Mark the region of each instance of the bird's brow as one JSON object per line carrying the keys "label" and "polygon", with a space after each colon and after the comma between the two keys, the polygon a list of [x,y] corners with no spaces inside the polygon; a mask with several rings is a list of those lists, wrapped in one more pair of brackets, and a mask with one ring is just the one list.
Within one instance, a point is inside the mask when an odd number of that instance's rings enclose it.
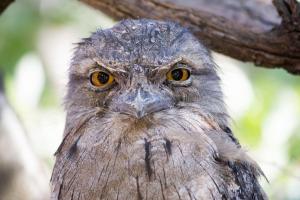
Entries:
{"label": "bird's brow", "polygon": [[151,72],[157,72],[168,71],[174,68],[175,64],[178,63],[182,63],[188,65],[189,68],[196,74],[200,74],[207,73],[212,70],[203,67],[201,64],[197,64],[190,60],[180,57],[176,59],[171,60],[173,61],[171,62],[157,66],[152,69],[151,68]]}

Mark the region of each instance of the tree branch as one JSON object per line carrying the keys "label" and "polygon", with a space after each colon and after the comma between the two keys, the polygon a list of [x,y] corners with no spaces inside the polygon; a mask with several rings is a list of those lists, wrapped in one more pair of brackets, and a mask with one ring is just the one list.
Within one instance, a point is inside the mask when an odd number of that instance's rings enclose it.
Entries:
{"label": "tree branch", "polygon": [[131,18],[151,18],[155,19],[176,21],[187,27],[211,49],[218,52],[243,61],[249,61],[254,63],[259,66],[271,68],[282,68],[293,74],[300,74],[300,4],[295,0],[273,0],[273,4],[260,0],[235,1],[229,0],[133,0],[80,0],[106,13],[116,19]]}
{"label": "tree branch", "polygon": [[9,4],[13,2],[15,0],[1,0],[0,3],[0,15],[9,5]]}

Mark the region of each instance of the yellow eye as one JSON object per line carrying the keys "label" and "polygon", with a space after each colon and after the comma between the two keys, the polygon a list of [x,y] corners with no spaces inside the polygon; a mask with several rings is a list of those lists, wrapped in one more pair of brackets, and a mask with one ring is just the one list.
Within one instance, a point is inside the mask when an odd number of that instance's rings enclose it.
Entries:
{"label": "yellow eye", "polygon": [[167,73],[167,80],[172,81],[184,81],[189,79],[190,75],[190,71],[188,69],[182,68],[177,68],[172,70]]}
{"label": "yellow eye", "polygon": [[91,84],[97,87],[104,87],[109,85],[113,83],[114,81],[114,77],[110,74],[106,72],[102,71],[97,71],[93,72],[90,76],[90,80]]}

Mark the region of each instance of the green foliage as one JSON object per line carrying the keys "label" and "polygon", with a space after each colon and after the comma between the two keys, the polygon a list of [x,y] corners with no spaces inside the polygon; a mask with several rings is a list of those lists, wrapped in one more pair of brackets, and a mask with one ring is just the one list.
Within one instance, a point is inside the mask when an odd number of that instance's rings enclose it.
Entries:
{"label": "green foliage", "polygon": [[[235,132],[242,143],[248,144],[252,147],[257,147],[260,143],[261,136],[262,132],[262,127],[265,121],[268,117],[272,109],[276,109],[276,105],[278,98],[281,94],[282,91],[290,90],[294,92],[298,95],[299,108],[294,108],[300,110],[300,82],[299,77],[291,75],[286,72],[282,70],[272,69],[272,70],[255,67],[250,65],[251,66],[244,66],[243,68],[247,73],[254,87],[255,102],[254,101],[245,115],[235,121],[236,127],[237,130]],[[299,122],[300,125],[300,119]]]}
{"label": "green foliage", "polygon": [[35,40],[36,36],[40,23],[40,16],[34,4],[23,2],[19,2],[11,5],[2,15],[0,19],[0,66],[4,73],[13,73],[15,68],[16,64],[23,54],[34,49],[35,47]]}
{"label": "green foliage", "polygon": [[[298,132],[292,135],[289,140],[287,145],[288,145],[289,149],[288,147],[288,151],[289,159],[293,162],[300,162],[300,131],[298,131]],[[300,129],[299,127],[298,130]]]}
{"label": "green foliage", "polygon": [[56,95],[52,85],[51,84],[47,78],[46,81],[45,86],[40,99],[39,105],[42,107],[49,107],[53,106],[54,107],[58,105],[59,104],[59,100]]}

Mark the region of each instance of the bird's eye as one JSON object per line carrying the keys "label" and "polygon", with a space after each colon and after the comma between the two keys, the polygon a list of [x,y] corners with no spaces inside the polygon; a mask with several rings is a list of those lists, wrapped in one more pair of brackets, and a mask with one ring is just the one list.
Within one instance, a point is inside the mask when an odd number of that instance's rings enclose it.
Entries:
{"label": "bird's eye", "polygon": [[190,71],[188,69],[182,68],[177,68],[172,70],[167,73],[167,80],[170,81],[185,81],[189,79],[190,75]]}
{"label": "bird's eye", "polygon": [[102,71],[96,71],[92,73],[91,72],[90,79],[91,84],[95,86],[96,87],[101,87],[99,88],[107,86],[113,83],[114,81],[114,76],[109,73]]}

